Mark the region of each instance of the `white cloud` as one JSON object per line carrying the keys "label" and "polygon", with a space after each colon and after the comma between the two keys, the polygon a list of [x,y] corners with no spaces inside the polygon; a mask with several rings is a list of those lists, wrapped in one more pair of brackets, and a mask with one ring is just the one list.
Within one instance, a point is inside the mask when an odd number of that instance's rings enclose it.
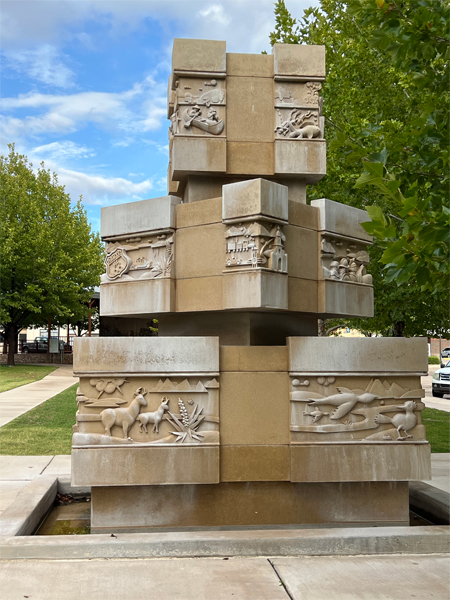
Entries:
{"label": "white cloud", "polygon": [[77,158],[89,158],[95,156],[96,153],[91,149],[85,146],[81,146],[69,140],[65,140],[60,142],[54,142],[36,147],[32,151],[33,155],[42,155],[52,160],[63,160]]}
{"label": "white cloud", "polygon": [[73,86],[74,78],[74,74],[72,70],[65,65],[55,47],[48,44],[44,44],[32,50],[14,50],[2,53],[6,67],[27,75],[30,78],[48,85],[57,87],[66,88]]}
{"label": "white cloud", "polygon": [[136,84],[131,89],[118,93],[96,92],[83,92],[75,94],[59,95],[32,93],[2,99],[1,104],[4,111],[12,113],[20,109],[32,110],[41,114],[25,117],[21,119],[13,115],[2,117],[2,134],[5,140],[16,140],[23,137],[52,133],[66,134],[80,130],[91,123],[103,129],[114,132],[125,138],[141,133],[158,129],[166,117],[165,84],[156,82],[148,76],[144,81]]}
{"label": "white cloud", "polygon": [[198,14],[202,17],[214,22],[218,23],[222,25],[228,25],[230,22],[230,18],[226,16],[223,6],[219,5],[212,5],[205,10],[200,10]]}

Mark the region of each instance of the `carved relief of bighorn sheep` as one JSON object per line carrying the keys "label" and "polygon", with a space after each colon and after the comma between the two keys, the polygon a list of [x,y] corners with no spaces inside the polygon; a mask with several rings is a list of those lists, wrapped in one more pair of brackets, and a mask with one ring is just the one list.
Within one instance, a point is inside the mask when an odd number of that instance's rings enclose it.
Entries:
{"label": "carved relief of bighorn sheep", "polygon": [[141,432],[144,431],[147,433],[147,423],[154,423],[153,432],[155,433],[159,433],[159,424],[163,418],[164,412],[169,410],[169,398],[163,396],[161,403],[159,407],[156,411],[140,413],[137,417],[137,419],[140,423],[139,427]]}
{"label": "carved relief of bighorn sheep", "polygon": [[135,421],[139,413],[140,406],[147,406],[147,402],[142,394],[148,393],[143,391],[143,387],[139,387],[135,393],[135,397],[128,408],[119,408],[115,409],[109,408],[102,411],[100,415],[102,423],[105,428],[105,435],[111,436],[111,428],[115,425],[122,426],[124,439],[127,439],[129,430]]}

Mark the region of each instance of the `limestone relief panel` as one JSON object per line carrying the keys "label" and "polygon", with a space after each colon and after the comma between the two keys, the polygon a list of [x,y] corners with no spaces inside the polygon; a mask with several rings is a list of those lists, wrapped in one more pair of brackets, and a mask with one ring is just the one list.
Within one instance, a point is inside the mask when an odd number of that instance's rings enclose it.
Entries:
{"label": "limestone relief panel", "polygon": [[215,378],[193,376],[188,378],[177,377],[163,378],[152,377],[114,378],[80,378],[80,387],[77,393],[78,407],[73,439],[73,446],[137,444],[148,445],[219,444],[219,381]]}
{"label": "limestone relief panel", "polygon": [[369,255],[364,244],[355,240],[351,240],[329,234],[323,234],[321,241],[321,261],[323,276],[325,279],[329,279],[337,281],[348,281],[361,284],[372,285],[372,275],[367,273],[367,266],[370,261]]}
{"label": "limestone relief panel", "polygon": [[234,225],[226,231],[226,270],[254,269],[261,268],[286,274],[288,270],[288,257],[284,249],[285,236],[282,227],[278,224],[254,222],[250,223],[241,223]]}
{"label": "limestone relief panel", "polygon": [[312,81],[303,83],[291,82],[275,83],[275,107],[317,107],[321,109],[322,98],[319,94],[322,87],[322,83]]}
{"label": "limestone relief panel", "polygon": [[421,422],[421,415],[424,405],[421,401],[424,395],[419,378],[368,377],[343,375],[344,376],[313,376],[292,378],[290,395],[291,407],[291,442],[316,441],[358,441],[362,440],[401,441],[408,439],[416,441],[425,439],[425,429]]}
{"label": "limestone relief panel", "polygon": [[195,136],[213,135],[219,137],[224,131],[226,105],[225,90],[225,80],[188,78],[181,78],[176,82],[175,99],[171,116],[170,135]]}
{"label": "limestone relief panel", "polygon": [[278,107],[276,110],[275,121],[276,119],[275,134],[276,139],[323,139],[324,135],[323,126],[323,118],[319,116],[319,109],[285,108]]}
{"label": "limestone relief panel", "polygon": [[127,281],[172,277],[174,249],[174,232],[170,231],[164,233],[134,237],[119,241],[106,242],[105,274],[101,278],[102,284],[114,281]]}

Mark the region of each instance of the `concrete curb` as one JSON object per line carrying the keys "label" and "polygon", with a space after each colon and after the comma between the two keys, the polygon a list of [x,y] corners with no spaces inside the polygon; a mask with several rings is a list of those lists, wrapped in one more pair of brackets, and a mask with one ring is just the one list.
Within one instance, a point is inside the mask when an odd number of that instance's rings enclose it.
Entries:
{"label": "concrete curb", "polygon": [[87,536],[0,537],[0,554],[3,559],[44,559],[51,560],[66,559],[111,558],[213,557],[254,556],[303,556],[398,554],[426,554],[445,553],[450,550],[450,527],[443,526],[412,527],[397,527],[328,529],[266,530],[151,533],[107,535],[103,534]]}
{"label": "concrete curb", "polygon": [[410,510],[427,519],[439,525],[450,525],[450,494],[424,482],[417,481],[415,482],[410,482],[409,490],[410,504]]}
{"label": "concrete curb", "polygon": [[56,496],[58,480],[55,476],[49,475],[47,476],[43,475],[30,482],[17,496],[15,500],[0,516],[0,535],[5,536],[29,536],[34,532],[50,508]]}

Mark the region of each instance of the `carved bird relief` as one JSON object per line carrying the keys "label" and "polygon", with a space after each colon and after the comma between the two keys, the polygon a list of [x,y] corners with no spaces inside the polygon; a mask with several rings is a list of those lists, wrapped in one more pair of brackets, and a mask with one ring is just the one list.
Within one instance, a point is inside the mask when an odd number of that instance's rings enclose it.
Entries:
{"label": "carved bird relief", "polygon": [[359,402],[366,404],[370,403],[377,398],[377,396],[369,393],[365,393],[358,395],[346,388],[338,387],[339,393],[322,399],[309,399],[307,403],[311,406],[333,405],[337,407],[333,412],[329,419],[337,420],[348,414],[355,406]]}
{"label": "carved bird relief", "polygon": [[[407,401],[402,405],[388,408],[395,408],[406,411],[403,413],[398,413],[391,417],[380,413],[376,415],[374,420],[378,425],[382,424],[391,423],[397,430],[399,436],[396,440],[401,440],[414,437],[406,432],[414,428],[417,423],[417,417],[413,411],[418,407],[414,401]],[[406,437],[402,437],[401,432],[404,431]]]}

